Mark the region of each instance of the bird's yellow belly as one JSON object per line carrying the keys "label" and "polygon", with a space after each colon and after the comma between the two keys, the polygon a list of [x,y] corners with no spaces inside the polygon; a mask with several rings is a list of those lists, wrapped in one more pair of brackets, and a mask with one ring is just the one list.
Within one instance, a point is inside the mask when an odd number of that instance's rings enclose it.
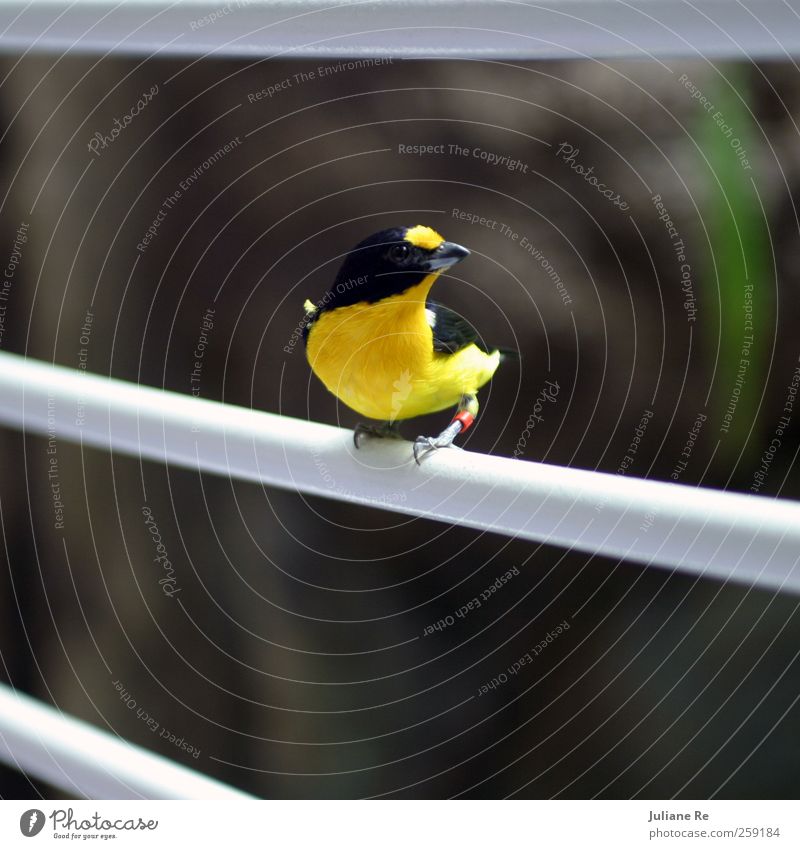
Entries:
{"label": "bird's yellow belly", "polygon": [[344,403],[366,418],[390,421],[411,418],[455,406],[463,394],[473,394],[491,378],[499,363],[499,352],[487,354],[471,344],[455,354],[433,353],[432,334],[421,309],[413,320],[401,321],[396,313],[389,321],[381,321],[382,311],[379,305],[355,305],[319,317],[308,337],[307,352],[310,365],[326,387]]}

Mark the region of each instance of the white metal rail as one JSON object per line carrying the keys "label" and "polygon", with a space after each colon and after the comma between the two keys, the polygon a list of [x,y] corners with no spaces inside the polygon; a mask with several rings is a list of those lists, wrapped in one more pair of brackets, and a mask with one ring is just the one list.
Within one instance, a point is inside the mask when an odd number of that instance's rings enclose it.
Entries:
{"label": "white metal rail", "polygon": [[711,577],[800,592],[800,503],[618,476],[454,450],[439,450],[416,466],[409,442],[372,442],[356,452],[349,430],[204,400],[1,353],[0,358],[0,423],[32,433],[46,434],[101,449],[302,492],[390,510],[526,539]]}
{"label": "white metal rail", "polygon": [[153,753],[114,737],[86,723],[66,715],[0,683],[0,760],[34,777],[62,788],[72,795],[104,799],[243,799],[252,797]]}
{"label": "white metal rail", "polygon": [[412,58],[533,59],[552,58],[685,56],[701,58],[785,57],[800,52],[800,3],[796,0],[523,0],[254,0],[51,0],[0,0],[0,49],[117,54],[297,58],[315,59]]}

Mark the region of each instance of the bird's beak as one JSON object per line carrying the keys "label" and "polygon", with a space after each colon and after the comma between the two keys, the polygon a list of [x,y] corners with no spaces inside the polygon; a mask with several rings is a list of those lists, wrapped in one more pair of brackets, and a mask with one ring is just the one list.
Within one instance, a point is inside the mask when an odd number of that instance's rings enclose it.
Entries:
{"label": "bird's beak", "polygon": [[455,243],[444,241],[433,252],[427,260],[427,269],[431,271],[444,269],[452,266],[469,256],[470,252],[468,249]]}

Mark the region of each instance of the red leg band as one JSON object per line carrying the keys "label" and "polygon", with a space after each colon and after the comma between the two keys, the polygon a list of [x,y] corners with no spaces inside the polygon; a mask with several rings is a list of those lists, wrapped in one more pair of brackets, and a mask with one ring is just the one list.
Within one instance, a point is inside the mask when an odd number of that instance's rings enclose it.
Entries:
{"label": "red leg band", "polygon": [[458,421],[462,426],[461,433],[466,432],[473,423],[475,418],[471,413],[466,410],[462,410],[457,412],[452,421]]}

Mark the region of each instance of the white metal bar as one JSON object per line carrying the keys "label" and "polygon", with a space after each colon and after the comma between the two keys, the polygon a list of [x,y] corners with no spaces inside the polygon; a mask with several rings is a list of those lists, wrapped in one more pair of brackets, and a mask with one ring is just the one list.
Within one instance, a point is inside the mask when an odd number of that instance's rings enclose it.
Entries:
{"label": "white metal bar", "polygon": [[165,463],[518,537],[718,578],[800,591],[800,503],[618,476],[454,450],[440,450],[416,466],[408,442],[374,441],[355,451],[350,430],[227,405],[0,353],[0,423],[31,432]]}
{"label": "white metal bar", "polygon": [[97,52],[197,56],[281,57],[315,59],[358,58],[508,58],[521,59],[603,57],[696,56],[722,58],[779,58],[800,53],[799,0],[545,0],[348,0],[115,0],[0,0],[0,49],[63,52]]}
{"label": "white metal bar", "polygon": [[93,799],[246,799],[248,795],[153,753],[115,737],[0,683],[0,760],[28,775],[57,786],[71,794]]}

